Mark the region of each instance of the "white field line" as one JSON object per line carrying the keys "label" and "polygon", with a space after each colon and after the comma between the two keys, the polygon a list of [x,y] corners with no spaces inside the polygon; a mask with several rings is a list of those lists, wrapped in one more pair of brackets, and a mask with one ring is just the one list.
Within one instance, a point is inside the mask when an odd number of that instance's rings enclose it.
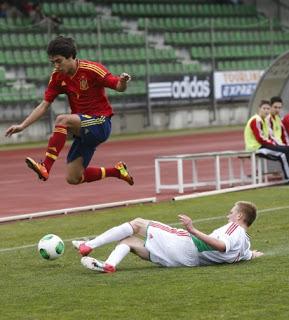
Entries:
{"label": "white field line", "polygon": [[271,250],[265,252],[266,257],[269,256],[280,256],[286,254],[288,254],[289,252],[289,247],[286,245],[282,246],[278,246],[273,248],[271,248]]}
{"label": "white field line", "polygon": [[[37,247],[38,244],[27,244],[29,245],[17,246],[18,247],[4,248],[0,249],[0,253],[5,252],[9,252],[24,249],[30,248]],[[73,240],[78,239],[87,240],[96,236],[97,235],[90,235],[92,236],[81,237],[77,237],[70,239],[66,239],[62,241],[64,242],[71,242]]]}
{"label": "white field line", "polygon": [[[6,248],[0,248],[0,253],[2,253],[14,251],[19,250],[36,247],[38,245],[36,244],[28,244],[28,245]],[[273,211],[279,211],[287,209],[289,209],[289,206],[285,206],[283,207],[279,207],[271,208],[260,210],[258,210],[258,214],[264,214],[269,213]],[[219,216],[204,218],[193,220],[194,223],[204,222],[209,221],[225,219],[224,215],[220,216]],[[62,240],[65,242],[71,242],[72,240],[79,239],[87,239],[95,237],[97,235],[91,235],[89,236],[75,237],[72,239],[68,239]],[[180,225],[180,223],[172,223],[171,226],[176,226]]]}

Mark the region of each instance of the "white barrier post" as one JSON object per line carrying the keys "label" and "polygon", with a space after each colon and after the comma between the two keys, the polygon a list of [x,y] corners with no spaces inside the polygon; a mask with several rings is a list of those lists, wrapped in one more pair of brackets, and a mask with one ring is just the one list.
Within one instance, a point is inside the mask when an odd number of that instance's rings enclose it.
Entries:
{"label": "white barrier post", "polygon": [[160,193],[160,179],[161,181],[160,172],[160,164],[158,159],[155,159],[155,178],[156,188],[156,192],[157,194]]}
{"label": "white barrier post", "polygon": [[216,189],[219,190],[221,189],[221,181],[220,164],[220,159],[219,155],[216,155],[215,160],[215,168],[216,184]]}
{"label": "white barrier post", "polygon": [[183,172],[183,161],[182,159],[178,159],[177,162],[178,181],[179,191],[179,193],[184,193],[184,189]]}

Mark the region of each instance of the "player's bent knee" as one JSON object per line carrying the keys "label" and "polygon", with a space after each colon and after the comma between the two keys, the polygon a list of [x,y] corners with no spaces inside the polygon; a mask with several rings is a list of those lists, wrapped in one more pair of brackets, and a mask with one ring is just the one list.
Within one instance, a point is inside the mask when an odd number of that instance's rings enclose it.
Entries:
{"label": "player's bent knee", "polygon": [[59,115],[56,117],[55,124],[58,125],[66,125],[67,123],[67,115]]}
{"label": "player's bent knee", "polygon": [[142,224],[142,220],[144,219],[141,218],[135,218],[134,220],[130,221],[130,225],[131,224],[133,228],[137,228]]}
{"label": "player's bent knee", "polygon": [[73,185],[77,185],[81,183],[82,182],[82,178],[80,177],[73,177],[67,176],[66,179],[67,183]]}
{"label": "player's bent knee", "polygon": [[149,221],[142,218],[135,218],[134,220],[130,221],[130,225],[131,225],[134,231],[134,233],[138,233],[141,229],[146,228],[147,228],[147,226],[149,222]]}

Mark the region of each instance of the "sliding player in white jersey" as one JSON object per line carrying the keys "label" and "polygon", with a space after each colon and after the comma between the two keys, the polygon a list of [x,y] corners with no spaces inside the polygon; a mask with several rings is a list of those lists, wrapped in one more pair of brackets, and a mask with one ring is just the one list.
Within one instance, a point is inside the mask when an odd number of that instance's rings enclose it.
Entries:
{"label": "sliding player in white jersey", "polygon": [[[87,242],[74,240],[72,243],[82,256],[81,262],[86,268],[97,271],[104,272],[115,272],[117,266],[130,251],[136,254],[141,258],[166,267],[177,267],[184,266],[191,267],[214,264],[227,263],[234,263],[243,260],[250,260],[256,257],[263,255],[263,253],[250,248],[250,239],[246,232],[248,228],[254,221],[257,214],[255,205],[249,202],[239,201],[233,207],[227,217],[229,222],[220,228],[216,229],[209,236],[195,228],[190,217],[182,214],[178,216],[185,229],[178,229],[159,222],[146,220],[141,218],[137,218],[131,221],[110,229],[97,237]],[[120,241],[106,261],[101,261],[87,256],[93,249],[114,241]],[[135,235],[145,237],[141,239]]]}

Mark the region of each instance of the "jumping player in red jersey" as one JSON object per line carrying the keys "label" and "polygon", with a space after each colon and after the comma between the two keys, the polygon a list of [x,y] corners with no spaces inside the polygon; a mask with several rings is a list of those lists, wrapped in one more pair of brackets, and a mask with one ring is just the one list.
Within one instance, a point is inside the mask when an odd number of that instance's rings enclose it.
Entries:
{"label": "jumping player in red jersey", "polygon": [[105,86],[120,92],[126,91],[127,83],[131,77],[124,72],[119,76],[113,76],[102,64],[76,58],[76,47],[72,38],[58,36],[49,43],[47,50],[49,59],[54,67],[50,80],[42,101],[21,124],[13,125],[6,130],[6,136],[10,137],[14,133],[20,132],[43,116],[54,100],[60,94],[67,94],[72,114],[63,114],[57,116],[53,133],[49,140],[45,158],[43,162],[37,162],[29,157],[25,158],[28,167],[35,171],[41,180],[46,181],[53,164],[64,146],[67,136],[67,130],[73,134],[74,140],[67,156],[67,175],[66,179],[69,184],[79,184],[83,182],[90,182],[102,179],[106,177],[115,177],[123,180],[132,186],[134,182],[130,175],[124,162],[119,162],[113,167],[109,168],[88,166],[97,146],[107,140],[111,131],[111,118],[114,113],[105,93]]}

